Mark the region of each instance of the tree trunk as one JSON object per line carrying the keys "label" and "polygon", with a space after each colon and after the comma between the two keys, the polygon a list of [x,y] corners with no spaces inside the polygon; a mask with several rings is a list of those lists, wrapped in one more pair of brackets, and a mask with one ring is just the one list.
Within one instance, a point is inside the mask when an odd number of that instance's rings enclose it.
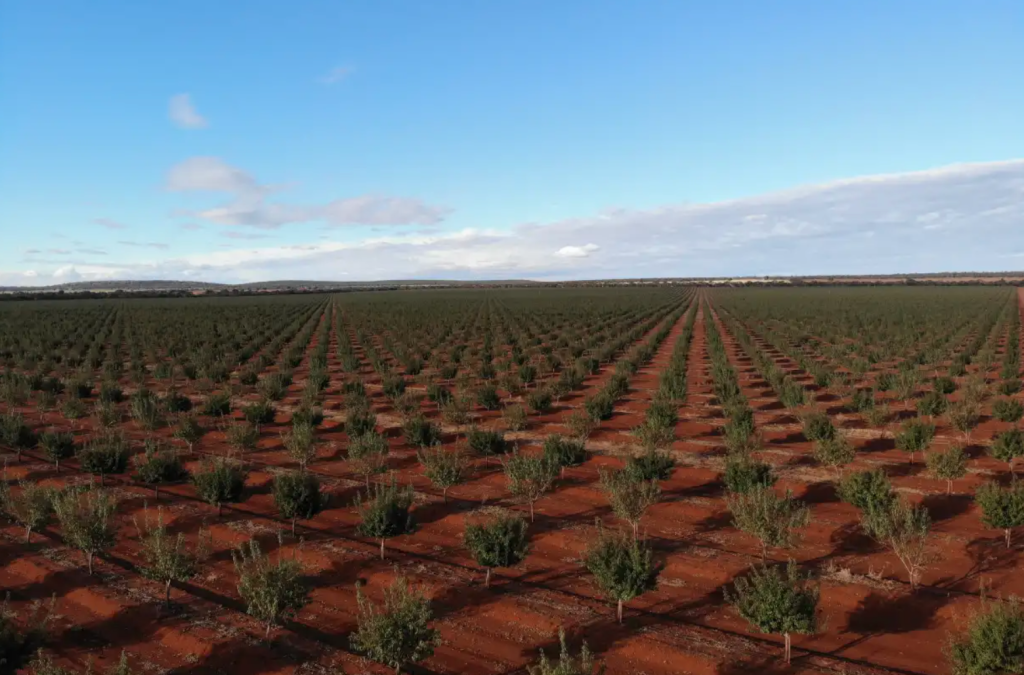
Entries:
{"label": "tree trunk", "polygon": [[785,649],[785,660],[788,665],[791,661],[791,638],[789,633],[784,633]]}
{"label": "tree trunk", "polygon": [[220,502],[219,502],[217,506],[218,507],[218,511],[217,513],[219,519],[222,516],[223,504],[224,503]]}
{"label": "tree trunk", "polygon": [[87,564],[88,573],[90,576],[93,575],[93,558],[94,554],[91,552],[86,552]]}
{"label": "tree trunk", "polygon": [[380,548],[380,559],[383,560],[385,559],[385,541],[387,541],[383,538],[381,539]]}
{"label": "tree trunk", "polygon": [[1005,528],[1004,532],[1006,547],[1010,549],[1011,543],[1011,528]]}
{"label": "tree trunk", "polygon": [[952,487],[952,481],[951,479],[947,479],[947,495],[951,495]]}
{"label": "tree trunk", "polygon": [[638,540],[639,538],[638,531],[639,525],[639,521],[635,521],[637,522],[632,522],[631,524],[633,531],[634,536],[634,540]]}
{"label": "tree trunk", "polygon": [[489,566],[487,569],[486,567],[485,580],[485,587],[489,587],[490,577],[491,579],[491,574],[492,570]]}
{"label": "tree trunk", "polygon": [[165,602],[168,609],[171,605],[171,598],[170,600],[171,592],[171,587],[172,581],[168,579],[165,583]]}
{"label": "tree trunk", "polygon": [[763,541],[761,542],[762,550],[762,564],[765,564],[767,560],[767,543]]}
{"label": "tree trunk", "polygon": [[443,503],[447,505],[447,494],[448,488],[446,487],[444,488],[443,489]]}
{"label": "tree trunk", "polygon": [[533,520],[533,502],[530,502],[530,521],[532,524]]}
{"label": "tree trunk", "polygon": [[265,639],[269,641],[270,634],[273,627],[273,623],[272,621],[268,621],[266,626],[265,635]]}
{"label": "tree trunk", "polygon": [[397,664],[395,668],[395,675],[400,675],[401,669],[401,664]]}
{"label": "tree trunk", "polygon": [[620,598],[617,603],[617,615],[618,623],[622,624],[623,618],[623,602]]}
{"label": "tree trunk", "polygon": [[31,539],[32,532],[32,528],[33,527],[29,526],[26,529],[26,533],[25,542],[26,544],[30,543]]}

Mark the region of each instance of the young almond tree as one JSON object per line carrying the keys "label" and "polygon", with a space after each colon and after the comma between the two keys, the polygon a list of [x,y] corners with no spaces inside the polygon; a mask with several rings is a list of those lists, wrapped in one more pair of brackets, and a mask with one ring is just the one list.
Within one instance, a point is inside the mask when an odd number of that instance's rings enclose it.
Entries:
{"label": "young almond tree", "polygon": [[1024,483],[1014,482],[1005,488],[994,482],[986,483],[978,488],[975,495],[975,500],[982,511],[982,521],[988,527],[1003,530],[1007,549],[1011,546],[1012,529],[1024,525]]}
{"label": "young almond tree", "polygon": [[322,489],[319,479],[311,473],[282,473],[275,477],[273,484],[273,495],[275,503],[282,517],[290,520],[292,535],[295,535],[296,524],[297,518],[308,519],[321,512],[326,505],[327,495]]}
{"label": "young almond tree", "polygon": [[34,483],[21,482],[19,492],[12,493],[5,482],[0,484],[0,509],[16,522],[26,529],[25,544],[30,542],[33,531],[38,531],[47,525],[51,520],[54,512],[53,507],[54,492],[51,488]]}
{"label": "young almond tree", "polygon": [[161,484],[168,484],[184,480],[189,475],[176,450],[161,447],[156,441],[146,440],[144,455],[134,455],[133,460],[136,470],[136,479],[141,483],[153,486],[155,491],[155,498],[159,500],[159,492]]}
{"label": "young almond tree", "polygon": [[424,468],[424,473],[434,486],[442,490],[443,500],[447,504],[447,493],[450,488],[463,482],[468,474],[469,465],[464,455],[458,451],[446,451],[441,444],[436,444],[431,448],[422,448],[417,454],[419,461]]}
{"label": "young almond tree", "polygon": [[1018,429],[1011,429],[997,435],[993,442],[988,449],[989,454],[995,459],[1006,462],[1011,474],[1015,475],[1014,464],[1014,460],[1024,454],[1024,432]]}
{"label": "young almond tree", "polygon": [[264,554],[254,538],[231,553],[239,578],[237,589],[247,607],[247,613],[265,624],[265,638],[269,638],[271,630],[282,621],[292,616],[309,602],[308,590],[303,579],[303,567],[294,557],[287,559],[279,555],[276,563],[270,561],[270,557]]}
{"label": "young almond tree", "polygon": [[647,509],[659,500],[661,493],[661,488],[656,480],[642,480],[625,470],[617,471],[602,471],[600,473],[600,484],[608,499],[613,511],[617,516],[630,524],[635,539],[639,539],[639,524]]}
{"label": "young almond tree", "polygon": [[981,417],[979,407],[976,403],[965,400],[961,400],[949,406],[947,414],[950,424],[964,435],[966,443],[970,444],[972,431],[977,427]]}
{"label": "young almond tree", "polygon": [[67,543],[85,554],[89,574],[93,575],[93,562],[95,554],[101,554],[113,547],[116,541],[117,533],[113,517],[117,504],[116,500],[104,490],[72,488],[56,496],[53,502],[54,510],[62,529],[62,535]]}
{"label": "young almond tree", "polygon": [[734,494],[747,493],[757,489],[771,487],[778,479],[770,465],[756,460],[746,453],[736,452],[729,452],[726,459],[723,481],[728,492]]}
{"label": "young almond tree", "polygon": [[728,506],[733,516],[734,525],[740,530],[757,538],[761,542],[762,562],[766,562],[768,548],[790,548],[795,543],[796,537],[795,529],[807,525],[810,520],[810,513],[808,508],[787,493],[785,497],[777,495],[773,489],[767,487],[752,490],[746,493],[735,494],[728,498]]}
{"label": "young almond tree", "polygon": [[390,450],[389,444],[386,437],[374,431],[370,431],[351,439],[348,449],[348,459],[354,466],[356,472],[364,477],[368,490],[370,486],[370,476],[384,473],[387,468],[387,462]]}
{"label": "young almond tree", "polygon": [[913,464],[916,453],[925,451],[930,444],[935,434],[935,425],[918,420],[908,420],[894,438],[897,449],[910,453],[910,463]]}
{"label": "young almond tree", "polygon": [[48,459],[54,462],[56,470],[60,471],[60,462],[65,459],[72,457],[75,453],[76,448],[73,434],[69,432],[59,432],[51,430],[40,434],[38,441],[40,447]]}
{"label": "young almond tree", "polygon": [[380,556],[383,561],[385,555],[385,542],[389,538],[410,532],[413,527],[413,519],[409,511],[415,497],[410,485],[400,489],[393,477],[389,484],[376,483],[364,496],[358,496],[355,505],[361,519],[358,529],[360,534],[380,540]]}
{"label": "young almond tree", "polygon": [[162,512],[158,511],[155,522],[150,521],[148,510],[141,525],[136,520],[136,525],[141,534],[142,556],[144,562],[141,568],[142,575],[147,578],[164,584],[166,606],[171,607],[171,590],[173,582],[182,583],[194,577],[209,554],[210,549],[208,532],[200,530],[196,546],[189,547],[183,533],[173,537],[164,525]]}
{"label": "young almond tree", "polygon": [[972,618],[966,635],[951,642],[948,652],[954,675],[994,675],[1024,672],[1024,612],[1017,598],[983,603],[982,611]]}
{"label": "young almond tree", "polygon": [[883,469],[878,469],[871,471],[863,471],[848,475],[840,483],[838,487],[838,494],[841,500],[865,512],[884,509],[895,499],[895,492]]}
{"label": "young almond tree", "polygon": [[236,502],[240,500],[244,489],[247,473],[241,463],[229,458],[219,457],[212,460],[205,460],[200,469],[192,475],[192,481],[200,498],[218,509],[218,517],[222,514],[223,504],[231,502]]}
{"label": "young almond tree", "polygon": [[310,422],[293,423],[291,431],[283,436],[284,445],[290,457],[298,463],[301,471],[305,471],[307,465],[316,458],[319,440],[316,435],[315,426]]}
{"label": "young almond tree", "polygon": [[592,653],[585,641],[582,645],[579,658],[573,657],[567,643],[565,632],[560,627],[559,632],[560,652],[558,662],[554,663],[549,661],[543,649],[540,652],[540,659],[536,665],[527,667],[528,675],[603,675],[606,671],[604,666],[597,667]]}
{"label": "young almond tree", "polygon": [[535,502],[553,487],[555,477],[558,469],[542,455],[522,455],[515,451],[512,455],[502,461],[509,491],[517,498],[529,504],[531,523],[534,519],[535,511]]}
{"label": "young almond tree", "polygon": [[361,585],[357,585],[358,619],[358,628],[351,638],[352,649],[374,661],[394,668],[396,675],[400,674],[403,667],[430,657],[440,642],[440,632],[429,626],[432,616],[429,599],[420,591],[412,589],[404,577],[398,577],[384,592],[383,607],[378,607],[363,595]]}
{"label": "young almond tree", "polygon": [[783,573],[781,566],[752,568],[749,575],[735,579],[733,591],[725,590],[725,597],[751,625],[763,633],[783,635],[785,643],[784,657],[787,664],[791,662],[791,634],[814,634],[817,629],[817,606],[819,598],[819,588],[802,575],[794,561],[790,562]]}
{"label": "young almond tree", "polygon": [[915,589],[928,559],[928,537],[930,529],[930,514],[925,506],[912,504],[902,497],[898,497],[887,505],[880,508],[872,508],[863,513],[863,528],[872,536],[881,543],[891,548],[907,571],[911,588]]}
{"label": "young almond tree", "polygon": [[586,568],[593,574],[598,585],[608,598],[617,602],[617,620],[622,624],[624,603],[656,587],[661,568],[654,563],[651,549],[624,533],[607,533],[602,530],[599,534],[597,541],[587,549],[584,561]]}
{"label": "young almond tree", "polygon": [[953,481],[962,477],[966,474],[968,456],[962,446],[955,445],[943,452],[933,451],[926,456],[926,464],[930,472],[938,479],[945,480],[947,485],[947,495],[951,494]]}
{"label": "young almond tree", "polygon": [[492,570],[497,567],[511,567],[520,563],[525,557],[529,549],[528,525],[521,516],[502,512],[481,523],[467,523],[464,535],[464,541],[477,563],[486,569],[485,586],[489,586]]}
{"label": "young almond tree", "polygon": [[815,443],[814,452],[815,459],[824,466],[830,467],[836,472],[837,478],[841,479],[844,466],[853,461],[856,456],[856,451],[846,436],[839,431],[833,437],[821,439]]}

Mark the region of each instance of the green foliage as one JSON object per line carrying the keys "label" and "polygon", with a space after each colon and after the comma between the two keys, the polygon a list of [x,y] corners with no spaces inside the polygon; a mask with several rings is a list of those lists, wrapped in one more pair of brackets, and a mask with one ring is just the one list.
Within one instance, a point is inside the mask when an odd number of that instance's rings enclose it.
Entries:
{"label": "green foliage", "polygon": [[170,607],[170,593],[172,582],[183,583],[194,577],[209,554],[209,537],[207,532],[200,530],[196,545],[190,547],[183,533],[179,533],[175,536],[171,535],[164,524],[162,512],[158,512],[155,522],[150,521],[148,509],[141,525],[136,521],[140,534],[142,564],[139,569],[144,577],[164,584],[165,594],[165,603]]}
{"label": "green foliage", "polygon": [[980,409],[977,403],[970,401],[965,398],[950,405],[947,411],[947,418],[952,426],[965,435],[969,441],[970,434],[980,421]]}
{"label": "green foliage", "polygon": [[274,407],[271,401],[267,400],[246,404],[242,409],[243,418],[251,425],[257,428],[265,424],[270,424],[274,421],[275,411]]}
{"label": "green foliage", "polygon": [[504,438],[504,434],[500,431],[494,430],[481,429],[474,427],[468,431],[466,439],[468,447],[475,453],[481,456],[489,456],[507,453],[509,447]]}
{"label": "green foliage", "polygon": [[948,402],[944,395],[938,391],[933,391],[927,393],[918,400],[916,407],[919,415],[930,417],[936,417],[944,414],[947,408]]}
{"label": "green foliage", "polygon": [[820,592],[819,588],[800,572],[795,562],[790,561],[785,570],[780,566],[770,566],[752,567],[748,576],[736,578],[732,591],[725,590],[726,601],[735,607],[742,618],[762,633],[783,635],[786,639],[785,660],[790,661],[789,635],[794,634],[814,634],[817,630],[817,608]]}
{"label": "green foliage", "polygon": [[422,447],[428,447],[441,440],[441,431],[438,426],[421,415],[410,418],[403,424],[403,432],[406,442],[412,445]]}
{"label": "green foliage", "polygon": [[870,508],[862,513],[862,525],[867,533],[893,550],[897,557],[907,570],[911,587],[916,587],[927,558],[927,549],[931,520],[927,508],[922,505],[912,504],[902,497],[898,497],[880,508]]}
{"label": "green foliage", "polygon": [[[30,542],[32,532],[40,530],[50,522],[54,513],[53,504],[55,493],[53,489],[37,483],[27,482],[19,482],[19,492],[12,493],[6,483],[0,483],[0,510],[26,530],[26,543]],[[0,660],[0,666],[4,661]]]}
{"label": "green foliage", "polygon": [[416,454],[424,469],[424,473],[434,486],[442,490],[444,502],[447,502],[447,493],[450,488],[463,482],[467,476],[469,465],[464,455],[458,451],[446,451],[441,444],[436,444],[431,448],[423,448]]}
{"label": "green foliage", "polygon": [[759,489],[770,487],[776,482],[777,478],[770,465],[751,459],[748,455],[731,453],[727,456],[723,478],[727,490],[732,494],[746,493]]}
{"label": "green foliage", "polygon": [[223,417],[229,415],[232,410],[230,393],[225,392],[209,394],[204,400],[201,409],[203,414],[209,416]]}
{"label": "green foliage", "polygon": [[266,625],[266,638],[274,626],[294,615],[308,603],[309,598],[301,564],[296,559],[286,559],[279,555],[276,564],[263,554],[256,540],[252,539],[232,553],[235,567],[239,577],[237,588],[240,596],[247,606],[247,613]]}
{"label": "green foliage", "polygon": [[39,445],[48,459],[54,462],[58,468],[61,460],[69,458],[74,455],[76,447],[73,434],[69,432],[60,432],[52,430],[48,430],[39,435]]}
{"label": "green foliage", "polygon": [[585,440],[597,428],[598,424],[584,410],[576,409],[566,417],[565,423],[572,437]]}
{"label": "green foliage", "polygon": [[584,400],[584,407],[587,413],[596,423],[610,418],[614,411],[614,399],[606,393],[602,392]]}
{"label": "green foliage", "polygon": [[811,441],[816,441],[831,440],[835,437],[837,432],[828,415],[822,412],[812,412],[803,417],[803,432],[805,437]]}
{"label": "green foliage", "polygon": [[210,505],[217,506],[219,514],[223,507],[223,504],[240,501],[243,493],[247,473],[241,463],[230,458],[219,457],[204,460],[199,469],[192,474],[192,482],[199,497]]}
{"label": "green foliage", "polygon": [[529,504],[531,520],[534,521],[534,506],[536,501],[553,487],[554,481],[558,468],[553,465],[542,455],[523,455],[517,451],[501,461],[503,466],[509,491],[513,496]]}
{"label": "green foliage", "polygon": [[378,539],[381,543],[381,558],[384,559],[384,548],[386,539],[411,532],[415,523],[409,511],[414,501],[414,494],[411,486],[400,488],[393,477],[389,483],[377,483],[363,495],[357,496],[355,506],[361,520],[358,530],[361,535]]}
{"label": "green foliage", "polygon": [[989,482],[979,487],[975,494],[975,500],[982,512],[982,522],[988,527],[1003,530],[1007,548],[1011,543],[1012,530],[1024,524],[1024,484],[1015,481],[1005,488],[994,482]]}
{"label": "green foliage", "polygon": [[464,535],[464,541],[477,563],[487,569],[487,579],[485,583],[489,583],[491,569],[498,567],[511,567],[520,563],[525,557],[529,549],[528,525],[522,517],[504,511],[478,523],[467,523]]}
{"label": "green foliage", "polygon": [[502,412],[502,416],[508,430],[513,432],[525,430],[527,426],[527,414],[523,406],[516,404],[505,406]]}
{"label": "green foliage", "polygon": [[400,576],[384,592],[383,607],[376,606],[363,595],[361,586],[357,584],[358,628],[351,638],[352,649],[377,662],[394,668],[398,674],[404,666],[421,661],[431,656],[436,646],[440,644],[440,632],[429,626],[432,616],[429,601],[422,592],[410,588],[406,579]]}
{"label": "green foliage", "polygon": [[895,444],[898,450],[910,453],[912,463],[915,453],[925,451],[930,444],[935,434],[935,425],[919,420],[907,420],[895,437]]}
{"label": "green foliage", "polygon": [[820,440],[815,443],[813,453],[816,460],[823,465],[835,469],[841,475],[843,467],[853,461],[856,456],[856,451],[852,444],[844,434],[838,433],[833,438]]}
{"label": "green foliage", "polygon": [[350,439],[361,436],[374,431],[376,427],[376,416],[368,407],[358,406],[349,409],[346,417],[345,430]]}
{"label": "green foliage", "polygon": [[192,415],[187,415],[180,418],[172,434],[174,438],[181,441],[186,444],[190,451],[191,451],[195,443],[201,439],[205,431],[196,419]]}
{"label": "green foliage", "polygon": [[895,499],[895,493],[889,480],[883,468],[870,471],[864,471],[851,474],[845,477],[838,486],[839,498],[864,512],[887,508],[890,503]]}
{"label": "green foliage", "polygon": [[625,469],[636,480],[664,480],[669,478],[675,466],[675,460],[669,453],[654,449],[647,449],[644,453],[630,457],[627,461]]}
{"label": "green foliage", "polygon": [[20,414],[13,412],[0,413],[0,443],[17,450],[20,456],[21,450],[33,447],[37,441],[36,436]]}
{"label": "green foliage", "polygon": [[661,495],[660,486],[656,480],[643,480],[625,469],[620,471],[600,471],[600,485],[608,499],[614,513],[620,518],[629,523],[633,531],[634,538],[639,538],[639,524],[647,509],[658,501]]}
{"label": "green foliage", "polygon": [[129,402],[129,410],[132,417],[143,429],[150,430],[155,429],[163,423],[160,401],[151,391],[145,388],[140,388],[131,395]]}
{"label": "green foliage", "polygon": [[1013,460],[1024,455],[1024,432],[1018,429],[1012,429],[999,433],[988,448],[989,455],[996,459],[1007,463],[1009,468],[1012,470]]}
{"label": "green foliage", "polygon": [[298,463],[301,470],[305,470],[308,464],[316,458],[319,443],[313,424],[306,422],[293,420],[292,429],[283,436],[283,443],[290,457]]}
{"label": "green foliage", "polygon": [[543,454],[546,460],[554,466],[560,468],[580,465],[586,460],[587,454],[585,443],[581,440],[564,438],[557,434],[551,434],[545,438],[543,445]]}
{"label": "green foliage", "polygon": [[767,559],[767,548],[788,548],[794,545],[796,538],[795,529],[807,525],[810,519],[810,510],[790,495],[778,496],[772,488],[759,488],[746,493],[737,493],[730,496],[727,501],[729,509],[733,516],[733,523],[740,530],[757,538],[762,544],[762,560]]}
{"label": "green foliage", "polygon": [[367,485],[371,475],[382,473],[386,470],[390,447],[386,437],[374,431],[370,431],[351,439],[348,449],[348,458],[353,464],[357,472],[367,480]]}
{"label": "green foliage", "polygon": [[[18,615],[9,608],[9,593],[0,604],[0,672],[9,673],[16,673],[42,644],[47,633],[47,627],[52,615],[52,603],[48,606],[38,602],[33,605],[31,613],[24,621],[17,621]],[[19,623],[25,627],[19,629]]]}
{"label": "green foliage", "polygon": [[247,422],[244,422],[231,425],[227,427],[225,436],[228,444],[232,449],[240,451],[250,451],[256,449],[260,436],[260,432],[257,427]]}
{"label": "green foliage", "polygon": [[998,675],[1024,672],[1024,613],[1018,600],[1013,598],[984,604],[982,611],[974,616],[965,635],[951,642],[948,653],[954,675]]}
{"label": "green foliage", "polygon": [[610,533],[602,530],[595,543],[588,547],[584,559],[585,567],[594,577],[597,584],[608,598],[618,603],[618,621],[622,622],[622,607],[624,603],[656,587],[661,568],[654,563],[652,550],[636,539],[624,533]]}
{"label": "green foliage", "polygon": [[606,669],[602,666],[597,668],[593,655],[584,641],[582,645],[579,657],[573,657],[567,644],[565,632],[560,627],[559,632],[560,652],[558,662],[554,663],[549,661],[543,649],[540,652],[540,657],[537,665],[527,666],[528,675],[604,675]]}
{"label": "green foliage", "polygon": [[553,400],[553,396],[550,390],[543,388],[532,390],[526,397],[526,402],[529,409],[538,414],[545,414],[551,411]]}
{"label": "green foliage", "polygon": [[117,474],[124,473],[127,467],[130,453],[128,442],[122,433],[107,431],[79,450],[78,455],[79,463],[82,470],[96,475]]}
{"label": "green foliage", "polygon": [[992,407],[993,414],[998,420],[1014,424],[1018,423],[1024,414],[1024,404],[1015,399],[1004,398],[995,400]]}
{"label": "green foliage", "polygon": [[476,389],[475,396],[476,403],[486,410],[496,410],[500,407],[501,403],[497,388],[494,385],[486,384]]}
{"label": "green foliage", "polygon": [[274,479],[272,491],[275,504],[281,517],[292,521],[292,531],[294,535],[296,519],[309,519],[322,511],[327,502],[327,495],[322,489],[319,479],[313,474],[304,472],[300,473],[289,472],[276,475]]}
{"label": "green foliage", "polygon": [[400,376],[390,376],[384,378],[382,382],[382,391],[386,397],[393,400],[402,395],[406,389],[406,381]]}
{"label": "green foliage", "polygon": [[156,441],[148,440],[145,445],[144,454],[133,456],[133,461],[136,471],[136,479],[145,484],[157,485],[179,481],[188,477],[188,473],[178,454],[175,450],[163,447]]}
{"label": "green foliage", "polygon": [[944,451],[932,451],[926,457],[926,464],[930,472],[937,478],[947,482],[947,495],[952,491],[952,481],[962,477],[966,474],[967,464],[969,457],[962,446],[956,445]]}
{"label": "green foliage", "polygon": [[956,391],[957,387],[956,382],[950,377],[946,377],[937,377],[933,382],[933,391],[939,395],[947,395]]}
{"label": "green foliage", "polygon": [[998,387],[999,393],[1004,396],[1011,396],[1021,391],[1022,387],[1022,383],[1020,379],[1012,378],[1014,379],[1007,379],[1001,382]]}
{"label": "green foliage", "polygon": [[113,547],[117,536],[117,531],[113,518],[117,505],[116,499],[104,490],[92,489],[71,488],[55,496],[53,502],[54,511],[61,526],[63,538],[67,544],[85,553],[89,575],[93,574],[93,559],[95,554],[101,554]]}

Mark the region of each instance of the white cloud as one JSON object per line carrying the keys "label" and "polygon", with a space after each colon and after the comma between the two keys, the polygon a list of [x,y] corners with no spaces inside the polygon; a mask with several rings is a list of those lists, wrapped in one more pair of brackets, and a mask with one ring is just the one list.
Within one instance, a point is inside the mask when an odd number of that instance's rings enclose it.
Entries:
{"label": "white cloud", "polygon": [[593,244],[587,244],[583,246],[564,246],[557,251],[556,255],[568,258],[587,258],[590,254],[599,250],[600,246]]}
{"label": "white cloud", "polygon": [[326,74],[320,78],[320,82],[328,85],[337,83],[345,79],[354,72],[354,68],[347,66],[339,66],[334,68],[333,68]]}
{"label": "white cloud", "polygon": [[141,242],[126,240],[122,240],[117,242],[120,245],[139,248],[150,248],[164,250],[171,248],[168,244],[155,242]]}
{"label": "white cloud", "polygon": [[259,184],[250,174],[215,157],[193,157],[171,167],[166,179],[166,188],[172,191],[200,191],[226,193],[234,197],[226,204],[199,211],[181,213],[225,226],[247,226],[270,229],[291,223],[322,221],[335,225],[430,225],[438,223],[448,215],[450,209],[431,205],[414,198],[379,195],[369,195],[337,200],[321,205],[298,205],[266,201],[267,197],[279,187]]}
{"label": "white cloud", "polygon": [[[31,261],[39,276],[30,280],[20,272],[0,274],[0,283],[52,283],[53,274],[40,266],[46,264],[87,279],[134,278],[189,278],[213,281],[253,281],[270,279],[521,278],[541,279],[758,275],[775,274],[834,274],[942,271],[998,271],[1024,256],[1024,160],[952,167],[916,173],[859,178],[714,204],[684,204],[645,210],[612,209],[591,216],[543,224],[530,223],[503,230],[468,229],[456,232],[406,232],[353,241],[293,241],[249,249],[205,250],[196,254],[150,262],[98,264],[76,261]],[[942,229],[925,229],[938,221]]]}
{"label": "white cloud", "polygon": [[198,113],[191,100],[190,95],[185,93],[172,96],[169,103],[169,117],[172,122],[180,128],[187,129],[197,129],[206,128],[208,124],[207,120]]}

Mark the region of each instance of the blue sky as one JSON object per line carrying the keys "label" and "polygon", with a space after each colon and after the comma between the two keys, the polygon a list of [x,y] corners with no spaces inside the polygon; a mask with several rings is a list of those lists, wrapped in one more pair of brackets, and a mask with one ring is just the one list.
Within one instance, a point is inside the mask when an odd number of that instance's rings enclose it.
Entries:
{"label": "blue sky", "polygon": [[[567,278],[1010,269],[1024,267],[1023,208],[1024,153],[1024,2],[1000,1],[889,0],[870,2],[532,2],[126,2],[38,0],[0,5],[0,230],[0,284],[37,284],[76,279],[189,277],[220,281],[292,278],[500,277]],[[911,248],[879,253],[879,242],[895,238]],[[834,181],[881,174],[888,178],[851,184]]]}

